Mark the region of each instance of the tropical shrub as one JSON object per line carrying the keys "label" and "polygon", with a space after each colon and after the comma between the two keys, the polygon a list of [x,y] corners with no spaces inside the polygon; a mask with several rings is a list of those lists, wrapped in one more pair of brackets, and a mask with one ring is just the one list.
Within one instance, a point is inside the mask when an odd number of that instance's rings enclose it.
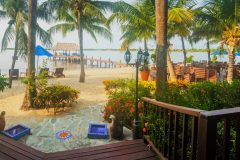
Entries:
{"label": "tropical shrub", "polygon": [[39,91],[35,100],[35,106],[40,109],[46,109],[49,111],[50,107],[54,109],[54,114],[61,109],[65,110],[63,109],[66,107],[71,107],[72,105],[72,103],[76,102],[76,101],[78,98],[79,91],[76,90],[71,88],[72,87],[61,85],[51,85],[53,86],[48,86],[43,90],[41,90]]}
{"label": "tropical shrub", "polygon": [[240,81],[235,81],[230,84],[226,82],[211,83],[211,82],[192,83],[185,85],[187,86],[181,85],[169,85],[167,91],[164,96],[161,100],[168,103],[179,105],[187,107],[200,109],[205,110],[216,110],[220,109],[233,107],[238,106],[240,105]]}
{"label": "tropical shrub", "polygon": [[[113,114],[118,120],[122,121],[124,126],[131,128],[134,116],[135,106],[134,100],[135,92],[135,87],[136,83],[135,80],[123,79],[119,79],[117,80],[109,80],[103,81],[108,97],[108,101],[104,108],[103,114],[103,118],[108,121],[111,114]],[[155,88],[155,82],[139,81],[139,100],[143,97],[152,97],[153,99]],[[140,117],[142,114],[142,106],[140,102],[138,106],[139,107],[139,111]]]}
{"label": "tropical shrub", "polygon": [[8,86],[7,78],[3,77],[5,76],[0,75],[0,91],[2,91],[3,93],[4,89]]}

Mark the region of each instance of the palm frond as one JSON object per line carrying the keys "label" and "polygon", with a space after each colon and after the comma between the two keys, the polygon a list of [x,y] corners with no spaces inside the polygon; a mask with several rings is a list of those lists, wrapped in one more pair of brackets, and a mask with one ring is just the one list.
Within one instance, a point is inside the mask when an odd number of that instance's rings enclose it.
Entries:
{"label": "palm frond", "polygon": [[13,39],[14,41],[15,35],[16,34],[14,29],[13,26],[14,25],[12,21],[10,19],[9,24],[7,28],[4,33],[1,46],[1,51],[6,50],[8,46],[9,42],[11,42]]}
{"label": "palm frond", "polygon": [[169,10],[168,19],[169,22],[182,23],[191,23],[193,20],[193,15],[192,11],[184,8],[174,8]]}
{"label": "palm frond", "polygon": [[52,46],[52,41],[51,34],[50,33],[46,31],[37,24],[36,27],[36,33],[38,37],[43,43],[45,45],[48,47]]}
{"label": "palm frond", "polygon": [[58,24],[50,28],[48,31],[50,34],[54,34],[60,31],[62,32],[65,37],[66,35],[66,34],[73,31],[77,29],[75,23],[60,23],[62,24]]}

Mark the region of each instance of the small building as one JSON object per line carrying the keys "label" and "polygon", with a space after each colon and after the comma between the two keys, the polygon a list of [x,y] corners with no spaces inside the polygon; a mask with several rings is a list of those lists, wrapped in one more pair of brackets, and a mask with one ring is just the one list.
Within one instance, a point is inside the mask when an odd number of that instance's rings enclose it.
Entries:
{"label": "small building", "polygon": [[80,52],[79,52],[80,50],[79,45],[78,45],[74,43],[56,43],[58,44],[54,45],[52,49],[54,54],[55,54],[55,56],[61,55],[62,56],[80,56]]}

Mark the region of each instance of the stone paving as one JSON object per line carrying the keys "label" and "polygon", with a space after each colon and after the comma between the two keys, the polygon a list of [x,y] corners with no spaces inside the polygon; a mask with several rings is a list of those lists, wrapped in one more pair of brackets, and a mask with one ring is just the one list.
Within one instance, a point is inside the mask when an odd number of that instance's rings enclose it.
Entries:
{"label": "stone paving", "polygon": [[[102,105],[95,105],[97,106],[92,106],[81,108],[72,112],[67,113],[63,116],[54,116],[42,118],[32,116],[30,120],[28,119],[23,119],[17,123],[23,124],[31,128],[32,135],[27,136],[19,140],[19,141],[28,145],[36,149],[47,153],[52,152],[68,150],[86,147],[101,145],[118,142],[114,140],[110,142],[108,139],[91,139],[87,138],[87,134],[88,128],[89,123],[98,123],[102,124],[105,123],[101,115],[102,115],[101,110],[103,109]],[[56,139],[56,132],[61,130],[67,130],[71,132],[73,136],[69,139],[63,140]],[[124,127],[124,132],[125,138],[123,139],[132,139],[131,131],[125,128]],[[16,121],[15,124],[7,124],[7,128],[12,126],[16,124]]]}

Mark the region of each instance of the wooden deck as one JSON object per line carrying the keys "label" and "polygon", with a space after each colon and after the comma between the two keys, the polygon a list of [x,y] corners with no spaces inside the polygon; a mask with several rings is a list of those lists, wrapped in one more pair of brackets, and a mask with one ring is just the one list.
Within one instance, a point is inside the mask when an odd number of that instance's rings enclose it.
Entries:
{"label": "wooden deck", "polygon": [[4,136],[0,135],[0,159],[3,160],[71,160],[79,160],[77,159],[86,160],[93,160],[97,159],[112,160],[134,160],[138,159],[145,160],[152,160],[157,159],[154,153],[148,150],[146,145],[144,144],[142,139],[136,140],[127,141],[123,141],[118,143],[111,144],[99,146],[80,149],[66,151],[53,153],[44,153],[34,149],[16,141],[14,141]]}

